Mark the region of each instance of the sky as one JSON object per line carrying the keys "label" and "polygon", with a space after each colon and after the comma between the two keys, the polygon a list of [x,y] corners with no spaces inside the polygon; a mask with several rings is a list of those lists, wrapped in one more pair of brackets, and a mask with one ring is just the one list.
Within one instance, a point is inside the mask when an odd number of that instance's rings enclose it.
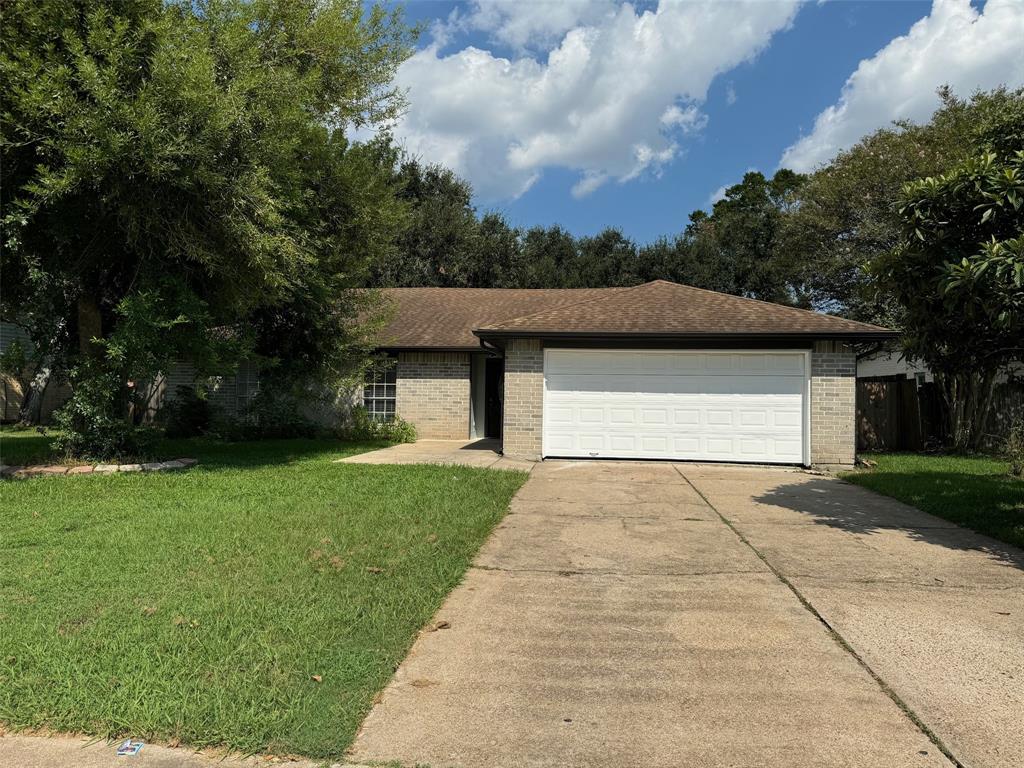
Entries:
{"label": "sky", "polygon": [[706,208],[750,169],[770,175],[781,166],[807,172],[824,163],[865,135],[902,117],[925,122],[937,106],[936,88],[948,83],[959,96],[1001,85],[1024,87],[1024,0],[832,1],[765,0],[708,2],[587,0],[468,0],[462,3],[415,0],[402,3],[408,19],[425,27],[416,52],[399,70],[398,85],[407,92],[408,110],[392,131],[411,155],[449,166],[472,184],[477,210],[502,212],[513,226],[560,225],[580,236],[614,226],[641,243],[681,232],[694,209]]}

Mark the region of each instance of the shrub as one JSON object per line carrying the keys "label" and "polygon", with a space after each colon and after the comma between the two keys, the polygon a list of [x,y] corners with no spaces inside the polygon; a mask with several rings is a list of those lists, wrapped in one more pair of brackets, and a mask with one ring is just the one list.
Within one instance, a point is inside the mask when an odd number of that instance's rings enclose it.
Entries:
{"label": "shrub", "polygon": [[212,413],[209,402],[195,388],[183,385],[177,388],[175,399],[165,404],[159,412],[159,417],[164,426],[166,436],[170,438],[184,438],[200,436],[210,431]]}
{"label": "shrub", "polygon": [[59,431],[53,441],[54,449],[69,457],[103,460],[119,458],[142,458],[151,452],[159,435],[157,431],[149,427],[135,425],[119,414],[120,410],[117,405],[119,381],[114,373],[84,379],[77,385],[71,398],[55,415],[54,420]]}
{"label": "shrub", "polygon": [[393,420],[381,421],[373,419],[363,406],[355,406],[351,412],[349,423],[340,430],[340,436],[345,439],[362,441],[369,440],[381,440],[397,443],[407,443],[416,441],[416,428],[410,423],[397,417]]}
{"label": "shrub", "polygon": [[321,431],[313,421],[302,414],[299,397],[287,390],[280,390],[269,386],[259,390],[253,397],[245,409],[241,425],[241,429],[246,439],[313,438]]}

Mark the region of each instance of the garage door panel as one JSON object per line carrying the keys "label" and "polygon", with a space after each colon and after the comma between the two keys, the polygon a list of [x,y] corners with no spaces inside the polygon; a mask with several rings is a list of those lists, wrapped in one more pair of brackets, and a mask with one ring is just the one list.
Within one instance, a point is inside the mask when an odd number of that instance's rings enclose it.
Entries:
{"label": "garage door panel", "polygon": [[[631,373],[627,374],[553,374],[547,377],[548,394],[555,396],[560,392],[569,393],[575,398],[581,395],[598,398],[610,395],[619,397],[623,394],[632,394],[641,398],[664,394],[725,395],[735,394],[771,397],[802,393],[804,380],[803,376],[774,374],[765,377],[750,375],[688,376],[655,376]],[[766,389],[770,389],[770,394],[766,394]]]}
{"label": "garage door panel", "polygon": [[630,458],[667,458],[800,463],[803,459],[804,388],[806,384],[803,353],[644,352],[599,350],[576,351],[548,350],[545,360],[545,404],[544,427],[545,454],[552,456],[600,456]]}

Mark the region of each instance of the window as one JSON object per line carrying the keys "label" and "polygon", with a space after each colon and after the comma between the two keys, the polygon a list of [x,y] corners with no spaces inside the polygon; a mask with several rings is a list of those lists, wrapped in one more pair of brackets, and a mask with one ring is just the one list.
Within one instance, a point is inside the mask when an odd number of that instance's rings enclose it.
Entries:
{"label": "window", "polygon": [[376,366],[368,372],[364,384],[363,403],[370,417],[377,421],[390,421],[395,418],[396,408],[396,366],[392,363],[381,366]]}

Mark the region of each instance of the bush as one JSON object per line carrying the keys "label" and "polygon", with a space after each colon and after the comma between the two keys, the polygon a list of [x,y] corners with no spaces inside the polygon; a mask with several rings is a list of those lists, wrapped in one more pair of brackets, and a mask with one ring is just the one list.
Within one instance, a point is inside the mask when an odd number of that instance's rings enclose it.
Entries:
{"label": "bush", "polygon": [[83,458],[101,460],[145,457],[151,453],[160,434],[152,428],[134,425],[119,414],[117,403],[119,381],[114,375],[108,374],[82,380],[76,387],[71,398],[55,415],[54,419],[58,432],[53,441],[54,448],[69,458]]}
{"label": "bush", "polygon": [[159,417],[164,426],[166,436],[170,438],[186,438],[200,436],[210,431],[212,418],[210,403],[194,387],[178,386],[175,399],[165,404],[159,412]]}
{"label": "bush", "polygon": [[245,409],[242,424],[242,430],[247,439],[315,438],[320,430],[316,424],[302,414],[298,397],[288,391],[279,391],[269,386],[258,391]]}
{"label": "bush", "polygon": [[412,424],[400,418],[388,421],[374,420],[363,406],[357,406],[352,409],[349,423],[340,432],[340,436],[344,439],[360,441],[373,440],[380,440],[397,443],[407,443],[416,441],[416,429]]}

